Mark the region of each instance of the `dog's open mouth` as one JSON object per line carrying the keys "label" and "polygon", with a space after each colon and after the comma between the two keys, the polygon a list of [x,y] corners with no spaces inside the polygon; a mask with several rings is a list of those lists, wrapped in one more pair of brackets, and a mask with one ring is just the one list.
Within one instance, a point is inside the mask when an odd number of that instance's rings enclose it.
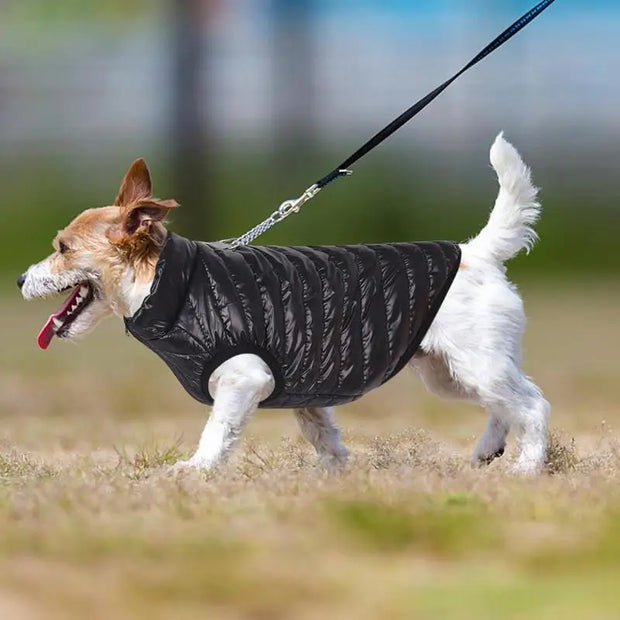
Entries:
{"label": "dog's open mouth", "polygon": [[39,334],[37,339],[38,345],[43,350],[47,349],[51,341],[54,336],[62,337],[66,334],[69,327],[86,307],[92,302],[95,296],[95,292],[93,287],[87,280],[77,285],[63,304],[53,313],[49,317]]}

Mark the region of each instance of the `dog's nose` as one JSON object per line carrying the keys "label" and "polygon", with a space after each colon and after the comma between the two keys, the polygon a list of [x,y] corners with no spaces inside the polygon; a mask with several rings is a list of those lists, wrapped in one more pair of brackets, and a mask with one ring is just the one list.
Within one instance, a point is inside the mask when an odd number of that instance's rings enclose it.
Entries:
{"label": "dog's nose", "polygon": [[25,282],[26,278],[25,274],[21,274],[17,279],[16,282],[19,289],[23,289],[22,288]]}

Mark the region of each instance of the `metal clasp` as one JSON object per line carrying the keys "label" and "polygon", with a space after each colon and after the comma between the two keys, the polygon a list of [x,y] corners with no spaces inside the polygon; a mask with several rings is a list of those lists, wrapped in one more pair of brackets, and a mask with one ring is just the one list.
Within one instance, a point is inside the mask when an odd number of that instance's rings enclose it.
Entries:
{"label": "metal clasp", "polygon": [[304,191],[302,195],[295,199],[290,199],[283,202],[276,211],[275,211],[265,220],[240,237],[232,240],[226,240],[233,249],[242,245],[247,245],[274,225],[280,222],[289,216],[294,213],[298,213],[303,205],[314,197],[322,189],[315,183]]}

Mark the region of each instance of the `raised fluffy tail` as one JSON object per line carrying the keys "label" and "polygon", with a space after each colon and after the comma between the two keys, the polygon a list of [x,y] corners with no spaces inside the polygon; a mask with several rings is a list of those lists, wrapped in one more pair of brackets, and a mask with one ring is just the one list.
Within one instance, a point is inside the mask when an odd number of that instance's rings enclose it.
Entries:
{"label": "raised fluffy tail", "polygon": [[505,140],[501,132],[490,149],[490,161],[498,176],[500,190],[487,224],[476,237],[468,242],[468,249],[479,255],[488,257],[502,263],[511,258],[524,248],[528,253],[539,237],[532,226],[538,219],[540,212],[540,205],[537,200],[537,190],[532,184],[530,170],[524,163],[515,148]]}

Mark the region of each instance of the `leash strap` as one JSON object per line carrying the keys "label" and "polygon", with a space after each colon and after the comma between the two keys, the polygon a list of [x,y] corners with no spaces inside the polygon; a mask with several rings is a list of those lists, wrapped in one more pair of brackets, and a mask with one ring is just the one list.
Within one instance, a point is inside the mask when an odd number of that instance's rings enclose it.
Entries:
{"label": "leash strap", "polygon": [[339,177],[352,174],[350,167],[370,151],[376,147],[418,114],[463,74],[500,47],[524,28],[552,4],[556,0],[543,0],[509,27],[489,44],[465,66],[453,76],[413,105],[382,129],[356,151],[330,172],[305,190],[303,194],[296,199],[286,201],[264,221],[237,239],[227,241],[233,248],[250,243],[267,230],[293,213],[297,213],[304,204],[315,196],[322,189]]}

